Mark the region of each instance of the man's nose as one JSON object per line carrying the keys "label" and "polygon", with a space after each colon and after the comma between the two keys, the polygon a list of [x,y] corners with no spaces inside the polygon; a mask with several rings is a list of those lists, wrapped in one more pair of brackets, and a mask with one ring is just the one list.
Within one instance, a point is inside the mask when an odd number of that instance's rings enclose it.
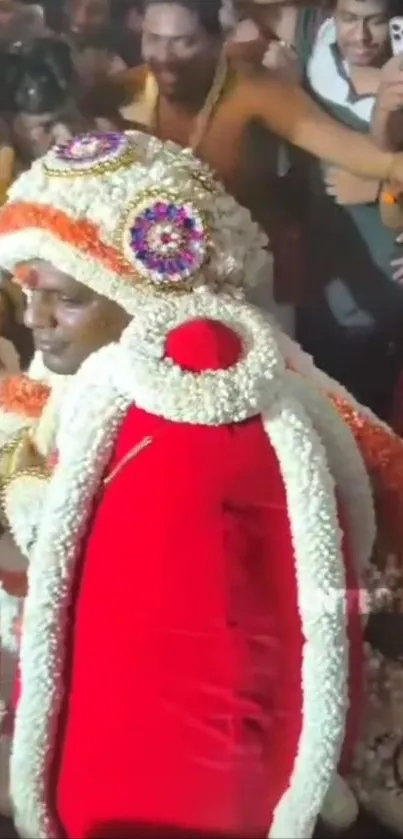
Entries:
{"label": "man's nose", "polygon": [[162,64],[166,64],[171,60],[174,55],[175,49],[169,39],[162,39],[155,48],[155,60]]}
{"label": "man's nose", "polygon": [[47,329],[54,327],[55,321],[51,302],[44,297],[40,292],[32,291],[27,303],[24,314],[24,322],[27,327],[32,330]]}
{"label": "man's nose", "polygon": [[360,44],[368,42],[369,31],[365,21],[357,21],[355,28],[355,41]]}

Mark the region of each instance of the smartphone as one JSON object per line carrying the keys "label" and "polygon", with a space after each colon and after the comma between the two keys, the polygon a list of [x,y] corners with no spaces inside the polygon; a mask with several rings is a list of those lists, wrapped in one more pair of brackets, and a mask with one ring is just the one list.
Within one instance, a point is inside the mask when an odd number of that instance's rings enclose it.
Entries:
{"label": "smartphone", "polygon": [[403,53],[403,16],[397,16],[392,18],[389,22],[389,29],[392,53],[395,56]]}

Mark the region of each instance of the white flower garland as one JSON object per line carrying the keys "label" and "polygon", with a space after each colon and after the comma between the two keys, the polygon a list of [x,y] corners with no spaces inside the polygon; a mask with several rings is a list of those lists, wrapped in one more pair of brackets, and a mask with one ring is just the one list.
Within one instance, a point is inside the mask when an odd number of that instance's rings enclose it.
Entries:
{"label": "white flower garland", "polygon": [[[240,421],[257,414],[265,403],[271,402],[278,392],[285,366],[266,320],[256,309],[225,295],[213,295],[206,289],[194,295],[188,295],[170,305],[160,300],[144,307],[125,332],[121,343],[129,352],[124,354],[114,374],[116,385],[134,401],[148,411],[175,421],[185,421],[193,424],[216,425]],[[196,374],[184,371],[170,359],[164,358],[166,335],[182,324],[201,317],[219,320],[240,335],[244,350],[241,359],[229,370],[208,371]]]}
{"label": "white flower garland", "polygon": [[365,583],[365,573],[371,558],[376,536],[376,520],[370,480],[352,431],[341,418],[333,405],[324,393],[317,390],[317,386],[309,384],[300,374],[289,371],[288,376],[292,381],[292,388],[305,408],[321,438],[328,456],[331,473],[334,477],[336,486],[340,493],[348,523],[348,528],[352,554],[355,563],[358,579]]}
{"label": "white flower garland", "polygon": [[345,729],[345,717],[348,704],[348,652],[345,592],[346,586],[341,531],[339,526],[334,485],[323,445],[300,404],[294,397],[284,397],[264,415],[264,424],[267,435],[276,452],[286,491],[295,556],[300,612],[305,640],[303,655],[303,724],[298,753],[289,787],[277,806],[269,835],[271,839],[303,839],[312,834],[340,757]]}
{"label": "white flower garland", "polygon": [[35,471],[27,471],[19,474],[13,479],[9,481],[1,494],[1,500],[2,510],[7,519],[10,531],[18,548],[28,561],[31,559],[31,554],[34,547],[44,507],[49,484],[49,480]]}
{"label": "white flower garland", "polygon": [[11,764],[11,790],[17,826],[41,839],[57,836],[57,829],[47,808],[46,788],[56,722],[63,692],[62,684],[63,644],[66,623],[68,599],[80,542],[91,510],[91,503],[111,454],[116,434],[129,405],[128,401],[118,393],[102,387],[102,377],[92,380],[90,392],[85,374],[78,380],[72,404],[76,419],[80,417],[79,428],[73,436],[66,426],[59,447],[60,463],[51,482],[29,570],[29,594],[26,600],[24,620],[30,631],[23,633],[20,662],[24,679],[24,689],[17,709],[13,756]]}

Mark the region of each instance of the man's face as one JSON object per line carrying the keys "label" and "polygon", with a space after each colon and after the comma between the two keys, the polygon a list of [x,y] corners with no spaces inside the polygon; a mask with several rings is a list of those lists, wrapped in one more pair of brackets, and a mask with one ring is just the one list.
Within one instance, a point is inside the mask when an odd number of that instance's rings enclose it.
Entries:
{"label": "man's face", "polygon": [[160,92],[165,97],[173,100],[186,102],[197,101],[201,93],[205,94],[211,81],[218,55],[218,43],[203,28],[195,13],[174,2],[163,2],[153,4],[147,8],[144,16],[142,49],[144,61],[148,64],[156,77]]}
{"label": "man's face", "polygon": [[70,0],[69,11],[69,27],[71,31],[81,36],[91,35],[102,29],[107,25],[109,18],[109,4],[108,0]]}
{"label": "man's face", "polygon": [[82,284],[43,261],[37,260],[24,264],[24,280],[31,291],[25,314],[25,325],[32,330],[36,349],[42,353],[45,366],[51,371],[63,375],[72,375],[76,373],[86,358],[107,344],[118,341],[123,331],[130,321],[129,315],[115,303],[97,294]]}
{"label": "man's face", "polygon": [[63,116],[61,112],[52,112],[36,115],[21,112],[14,119],[12,123],[12,132],[14,141],[18,151],[25,161],[30,162],[47,152],[53,144],[67,142],[72,136],[70,131],[63,120]]}
{"label": "man's face", "polygon": [[352,65],[364,67],[373,66],[381,66],[387,57],[389,44],[388,17],[385,3],[381,0],[338,0],[335,14],[337,41],[340,51],[344,58]]}

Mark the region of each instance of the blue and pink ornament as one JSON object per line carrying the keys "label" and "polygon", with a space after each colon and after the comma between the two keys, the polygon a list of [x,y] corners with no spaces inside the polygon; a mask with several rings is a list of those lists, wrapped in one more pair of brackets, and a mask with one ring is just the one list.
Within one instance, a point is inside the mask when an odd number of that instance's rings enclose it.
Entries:
{"label": "blue and pink ornament", "polygon": [[115,132],[98,133],[94,132],[74,137],[65,143],[54,146],[48,154],[44,162],[45,169],[49,174],[74,176],[79,175],[101,174],[131,163],[135,158],[135,147],[130,135]]}
{"label": "blue and pink ornament", "polygon": [[132,214],[125,224],[123,245],[126,259],[135,267],[137,273],[156,286],[167,287],[179,286],[188,284],[201,268],[206,259],[208,242],[208,237],[205,224],[200,213],[192,203],[180,203],[174,200],[160,198]]}

